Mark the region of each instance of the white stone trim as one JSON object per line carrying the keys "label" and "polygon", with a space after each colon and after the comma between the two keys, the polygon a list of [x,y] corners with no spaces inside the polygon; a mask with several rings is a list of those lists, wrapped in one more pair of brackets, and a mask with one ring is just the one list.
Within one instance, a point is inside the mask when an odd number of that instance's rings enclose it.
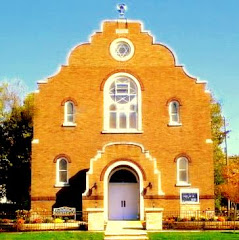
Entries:
{"label": "white stone trim", "polygon": [[109,177],[111,173],[114,169],[115,168],[119,166],[128,166],[135,170],[136,174],[137,173],[139,180],[139,190],[140,208],[139,210],[140,214],[140,220],[144,220],[144,199],[142,194],[141,194],[143,191],[143,176],[141,170],[136,165],[131,162],[127,161],[118,161],[109,166],[105,173],[104,178],[104,217],[107,222],[108,218],[108,208],[109,206],[108,201],[109,193],[108,195],[109,183]]}
{"label": "white stone trim", "polygon": [[[129,39],[125,38],[116,38],[110,45],[110,53],[113,58],[118,61],[127,61],[131,59],[133,57],[134,53],[134,46],[133,44]],[[115,51],[115,49],[117,46],[119,42],[123,42],[127,44],[130,48],[130,50],[129,54],[123,57],[118,56]]]}
{"label": "white stone trim", "polygon": [[180,123],[169,122],[168,125],[170,127],[177,127],[182,126],[182,123],[178,122]]}
{"label": "white stone trim", "polygon": [[46,79],[42,79],[44,80],[39,80],[38,79],[37,84],[47,84],[48,82],[48,80]]}
{"label": "white stone trim", "polygon": [[59,184],[55,184],[54,187],[58,188],[65,187],[69,187],[70,186],[69,183],[62,184],[58,183]]}
{"label": "white stone trim", "polygon": [[74,127],[78,125],[75,123],[65,122],[61,125],[64,127]]}
{"label": "white stone trim", "polygon": [[33,139],[32,142],[32,144],[39,144],[39,139]]}
{"label": "white stone trim", "polygon": [[206,143],[211,144],[213,143],[212,139],[206,139]]}
{"label": "white stone trim", "polygon": [[174,186],[181,187],[190,187],[191,185],[191,183],[178,183]]}
{"label": "white stone trim", "polygon": [[199,84],[206,84],[209,83],[205,80],[198,80],[197,78],[196,83]]}
{"label": "white stone trim", "polygon": [[87,196],[87,194],[89,190],[89,178],[91,174],[93,174],[94,171],[93,170],[94,161],[96,161],[102,157],[102,154],[104,154],[106,150],[107,147],[115,145],[133,145],[141,148],[141,151],[149,161],[153,161],[154,170],[153,170],[155,175],[156,173],[158,180],[158,195],[164,195],[166,194],[162,191],[161,176],[161,171],[158,170],[157,165],[157,160],[150,155],[149,151],[145,150],[144,146],[142,144],[134,142],[109,142],[102,147],[102,150],[97,151],[97,153],[94,157],[90,159],[90,167],[87,173],[86,174],[86,189],[82,196]]}
{"label": "white stone trim", "polygon": [[116,31],[116,34],[128,34],[129,32],[129,30],[127,29],[116,29],[115,33]]}
{"label": "white stone trim", "polygon": [[[88,37],[88,41],[83,42],[79,42],[78,44],[74,46],[68,51],[65,62],[66,65],[69,65],[69,61],[71,54],[78,46],[91,43],[91,40],[92,36],[93,36],[100,31],[101,32],[103,32],[103,26],[105,22],[118,22],[137,23],[141,24],[141,33],[145,33],[151,36],[152,38],[152,44],[154,45],[159,44],[169,49],[174,57],[175,61],[175,66],[179,66],[179,63],[177,55],[174,51],[172,47],[167,43],[161,42],[157,42],[155,37],[150,30],[145,30],[144,22],[139,20],[129,19],[126,20],[128,21],[121,19],[114,19],[116,20],[109,19],[105,19],[101,21],[100,26],[100,30],[93,30],[91,34]],[[56,75],[60,72],[61,68],[61,65],[59,65],[57,69],[53,74],[48,76],[45,81],[46,81],[47,84],[49,78]],[[185,64],[180,64],[183,69],[183,70],[188,76],[192,78],[197,78],[189,74],[189,73],[184,65]],[[205,92],[209,93],[206,89]],[[42,80],[38,81],[41,82],[41,81]],[[117,29],[120,30],[122,29]]]}

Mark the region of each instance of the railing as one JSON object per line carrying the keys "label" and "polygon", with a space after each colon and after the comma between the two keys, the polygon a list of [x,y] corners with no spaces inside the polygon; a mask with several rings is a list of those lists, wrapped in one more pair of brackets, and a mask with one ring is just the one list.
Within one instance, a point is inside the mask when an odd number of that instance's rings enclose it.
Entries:
{"label": "railing", "polygon": [[[54,215],[52,211],[33,211],[20,210],[16,211],[0,211],[0,231],[25,231],[48,230],[64,230],[62,229],[72,230],[87,229],[87,212],[77,211],[73,214],[58,216]],[[239,229],[239,211],[237,212],[235,221],[233,221],[234,212],[230,210],[230,215],[225,211],[218,212],[210,211],[195,211],[175,212],[163,211],[163,229],[202,229],[206,230],[221,229]]]}
{"label": "railing", "polygon": [[19,210],[15,212],[0,212],[0,231],[24,231],[47,230],[64,230],[62,229],[72,230],[87,229],[87,212],[77,211],[73,214],[69,214],[65,217],[63,213],[61,216],[56,216],[53,212],[45,211],[33,211]]}
{"label": "railing", "polygon": [[163,229],[201,229],[205,230],[228,229],[239,229],[239,210],[238,212],[237,210],[235,222],[234,219],[234,211],[232,210],[229,215],[227,211],[195,211],[173,212],[166,212],[168,211],[163,212]]}

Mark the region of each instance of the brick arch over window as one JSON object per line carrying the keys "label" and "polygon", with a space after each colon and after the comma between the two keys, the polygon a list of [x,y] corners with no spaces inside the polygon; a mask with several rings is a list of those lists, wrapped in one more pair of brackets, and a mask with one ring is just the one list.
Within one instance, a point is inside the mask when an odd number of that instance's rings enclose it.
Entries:
{"label": "brick arch over window", "polygon": [[181,154],[176,155],[174,159],[174,162],[178,161],[176,160],[182,157],[187,158],[188,162],[191,163],[192,162],[191,158],[188,154],[184,153],[179,153]]}
{"label": "brick arch over window", "polygon": [[58,159],[63,158],[67,160],[69,164],[70,162],[71,164],[71,160],[69,156],[65,154],[61,154],[57,155],[54,159],[53,162],[56,163]]}
{"label": "brick arch over window", "polygon": [[101,173],[100,177],[100,181],[103,181],[104,180],[104,176],[106,171],[108,168],[108,167],[117,162],[122,161],[127,161],[132,163],[136,165],[140,170],[142,174],[144,182],[145,181],[147,180],[145,171],[144,170],[138,163],[132,160],[128,159],[117,159],[115,160],[114,160],[108,163],[104,168]]}
{"label": "brick arch over window", "polygon": [[169,106],[170,103],[174,101],[178,102],[180,107],[181,105],[182,107],[182,102],[179,98],[175,97],[171,97],[173,98],[168,99],[166,103],[166,106]]}
{"label": "brick arch over window", "polygon": [[66,98],[64,98],[61,103],[61,106],[64,106],[67,101],[68,103],[68,101],[73,103],[75,105],[73,106],[78,106],[77,102],[74,98],[68,97]]}
{"label": "brick arch over window", "polygon": [[141,79],[138,75],[131,71],[127,69],[119,69],[114,71],[113,71],[108,74],[107,75],[103,80],[101,83],[100,88],[101,91],[105,90],[104,89],[105,82],[107,81],[110,76],[116,73],[127,73],[135,77],[138,81],[140,85],[141,89],[141,91],[144,91],[144,87],[143,83]]}

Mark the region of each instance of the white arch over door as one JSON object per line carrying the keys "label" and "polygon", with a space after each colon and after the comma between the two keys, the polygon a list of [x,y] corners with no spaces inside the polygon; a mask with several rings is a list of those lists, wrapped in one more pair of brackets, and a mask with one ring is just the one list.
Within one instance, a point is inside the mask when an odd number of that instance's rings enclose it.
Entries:
{"label": "white arch over door", "polygon": [[140,210],[139,208],[140,216],[140,220],[144,220],[144,202],[143,195],[141,194],[143,191],[143,176],[141,171],[138,166],[131,162],[122,160],[123,161],[118,161],[109,166],[105,173],[104,178],[104,216],[105,220],[108,220],[108,209],[109,203],[108,205],[109,191],[108,193],[109,185],[109,177],[114,169],[121,166],[127,166],[131,168],[137,173],[139,180],[139,190]]}

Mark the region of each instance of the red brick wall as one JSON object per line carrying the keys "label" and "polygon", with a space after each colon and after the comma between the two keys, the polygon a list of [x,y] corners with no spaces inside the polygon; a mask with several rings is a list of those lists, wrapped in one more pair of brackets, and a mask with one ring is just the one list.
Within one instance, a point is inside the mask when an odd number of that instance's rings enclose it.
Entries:
{"label": "red brick wall", "polygon": [[[128,23],[126,27],[124,23],[106,22],[103,25],[103,32],[96,32],[91,39],[91,43],[79,45],[71,52],[68,65],[61,67],[59,73],[49,78],[47,84],[39,84],[39,93],[35,93],[34,139],[39,139],[39,144],[33,144],[32,161],[32,207],[43,206],[47,208],[52,208],[52,200],[47,200],[47,197],[54,199],[61,189],[54,187],[56,179],[56,165],[53,161],[58,154],[67,154],[71,159],[69,166],[69,178],[73,177],[81,170],[89,168],[90,161],[103,146],[110,142],[134,142],[142,144],[157,161],[157,166],[161,173],[162,189],[166,195],[172,195],[179,196],[179,187],[175,187],[176,181],[176,167],[175,158],[178,154],[185,153],[190,157],[189,171],[191,187],[200,188],[200,195],[214,195],[212,146],[205,141],[211,138],[210,125],[210,95],[205,92],[205,85],[196,83],[196,79],[187,75],[181,66],[176,66],[173,53],[165,46],[152,43],[152,37],[147,33],[141,31],[140,23]],[[142,87],[142,134],[103,134],[103,89],[105,81],[114,72],[129,72],[138,79]],[[112,41],[120,36],[131,40],[135,48],[135,54],[129,61],[121,62],[115,60],[110,56],[109,47]],[[64,109],[61,102],[69,97],[74,99],[77,103],[76,121],[77,127],[63,127]],[[181,105],[180,112],[182,127],[168,127],[169,119],[167,101],[173,98],[180,100]],[[116,34],[114,29],[128,27],[128,34]],[[169,210],[175,205],[163,200],[162,205]],[[206,207],[213,208],[213,200],[207,200],[208,204],[202,204]],[[102,160],[102,167],[106,163]],[[148,178],[152,177],[148,172]],[[129,154],[134,161],[134,157]],[[121,152],[116,155],[120,156]],[[114,160],[113,158],[106,161]]]}

